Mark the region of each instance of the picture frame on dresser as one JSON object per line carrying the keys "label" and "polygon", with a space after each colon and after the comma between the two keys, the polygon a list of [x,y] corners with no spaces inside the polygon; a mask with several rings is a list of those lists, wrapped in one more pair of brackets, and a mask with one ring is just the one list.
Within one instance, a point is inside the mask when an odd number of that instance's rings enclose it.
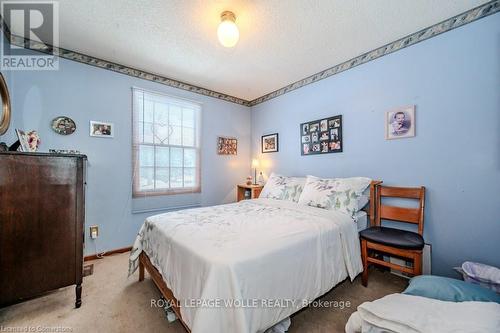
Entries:
{"label": "picture frame on dresser", "polygon": [[335,116],[329,117],[307,122],[300,124],[300,147],[302,156],[311,155],[315,155],[333,153],[338,153],[343,151],[343,142],[342,115],[337,115]]}

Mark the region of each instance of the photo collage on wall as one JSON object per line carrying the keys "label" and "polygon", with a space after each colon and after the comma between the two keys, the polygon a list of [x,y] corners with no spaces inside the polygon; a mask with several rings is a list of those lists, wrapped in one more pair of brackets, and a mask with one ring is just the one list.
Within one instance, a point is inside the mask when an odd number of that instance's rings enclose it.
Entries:
{"label": "photo collage on wall", "polygon": [[301,138],[301,155],[310,155],[342,152],[342,115],[332,117],[308,122],[300,124]]}

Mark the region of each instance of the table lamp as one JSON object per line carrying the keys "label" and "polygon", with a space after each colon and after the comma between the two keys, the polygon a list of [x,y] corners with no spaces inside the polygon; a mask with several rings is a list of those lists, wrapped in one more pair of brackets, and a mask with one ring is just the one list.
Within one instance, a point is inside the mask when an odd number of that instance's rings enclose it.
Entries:
{"label": "table lamp", "polygon": [[254,168],[254,174],[253,185],[257,185],[257,169],[259,166],[259,160],[257,159],[252,159],[252,168]]}

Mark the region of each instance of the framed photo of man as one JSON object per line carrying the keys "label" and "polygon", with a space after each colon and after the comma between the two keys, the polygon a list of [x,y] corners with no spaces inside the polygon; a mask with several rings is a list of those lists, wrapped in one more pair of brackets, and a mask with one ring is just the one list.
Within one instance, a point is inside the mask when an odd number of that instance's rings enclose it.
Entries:
{"label": "framed photo of man", "polygon": [[407,138],[415,136],[415,105],[401,107],[386,112],[385,124],[386,130],[386,139],[390,140],[391,139]]}

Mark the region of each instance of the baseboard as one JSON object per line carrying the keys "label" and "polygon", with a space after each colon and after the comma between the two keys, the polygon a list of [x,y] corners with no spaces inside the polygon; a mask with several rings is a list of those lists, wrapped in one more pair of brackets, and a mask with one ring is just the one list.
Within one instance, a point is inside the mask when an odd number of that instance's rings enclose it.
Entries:
{"label": "baseboard", "polygon": [[88,261],[97,259],[101,257],[102,256],[107,256],[115,254],[123,253],[131,251],[132,247],[133,246],[128,246],[130,247],[126,247],[112,250],[107,251],[102,254],[95,254],[89,255],[84,257],[84,261]]}

